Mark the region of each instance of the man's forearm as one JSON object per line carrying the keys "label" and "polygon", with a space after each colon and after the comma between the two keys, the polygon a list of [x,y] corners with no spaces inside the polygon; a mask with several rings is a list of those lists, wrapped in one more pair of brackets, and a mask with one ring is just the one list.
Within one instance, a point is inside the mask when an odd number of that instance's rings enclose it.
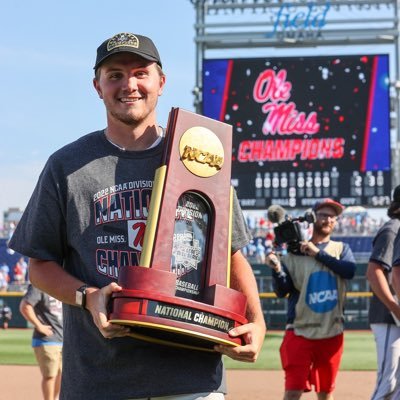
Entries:
{"label": "man's forearm", "polygon": [[380,265],[374,262],[370,261],[367,268],[367,278],[372,289],[375,294],[388,309],[392,311],[399,307],[396,300],[391,292],[388,282]]}
{"label": "man's forearm", "polygon": [[20,311],[24,318],[30,323],[37,329],[42,325],[41,321],[38,319],[32,306],[24,300],[22,300],[20,304]]}
{"label": "man's forearm", "polygon": [[322,250],[314,257],[329,268],[335,273],[344,279],[352,279],[354,276],[356,267],[355,263],[347,260],[337,259]]}
{"label": "man's forearm", "polygon": [[29,275],[31,283],[40,290],[44,292],[66,304],[75,305],[75,290],[87,282],[83,282],[73,276],[67,272],[57,263],[53,261],[40,260],[31,258],[29,261]]}
{"label": "man's forearm", "polygon": [[249,322],[254,322],[264,326],[265,328],[265,323],[260,300],[256,281],[251,267],[239,250],[232,257],[231,287],[243,293],[247,298],[247,314],[246,316]]}

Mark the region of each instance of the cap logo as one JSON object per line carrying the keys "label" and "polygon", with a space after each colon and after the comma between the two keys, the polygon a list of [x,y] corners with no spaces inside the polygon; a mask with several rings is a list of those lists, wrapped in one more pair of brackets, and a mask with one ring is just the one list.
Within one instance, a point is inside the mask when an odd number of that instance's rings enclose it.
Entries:
{"label": "cap logo", "polygon": [[110,51],[116,48],[121,47],[128,47],[139,48],[139,39],[134,35],[130,33],[120,33],[115,35],[108,41],[107,46],[107,51]]}

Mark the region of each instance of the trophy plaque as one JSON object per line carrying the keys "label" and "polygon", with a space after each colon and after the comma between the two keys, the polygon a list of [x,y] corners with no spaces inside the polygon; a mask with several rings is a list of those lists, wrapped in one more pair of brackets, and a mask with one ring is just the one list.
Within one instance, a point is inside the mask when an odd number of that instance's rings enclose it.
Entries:
{"label": "trophy plaque", "polygon": [[239,346],[243,339],[229,336],[229,330],[246,323],[246,297],[240,292],[230,288],[230,274],[233,189],[230,182],[231,168],[232,127],[224,123],[174,107],[170,112],[161,166],[156,171],[143,245],[139,266],[125,266],[120,268],[118,282],[123,290],[113,294],[110,303],[110,322],[131,327],[131,336],[151,342],[212,352],[215,344]]}

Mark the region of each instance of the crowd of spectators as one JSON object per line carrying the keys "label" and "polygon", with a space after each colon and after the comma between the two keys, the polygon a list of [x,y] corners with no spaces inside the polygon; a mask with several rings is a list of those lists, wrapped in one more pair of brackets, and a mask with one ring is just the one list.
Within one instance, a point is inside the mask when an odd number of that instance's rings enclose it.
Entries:
{"label": "crowd of spectators", "polygon": [[[273,250],[274,242],[274,224],[268,220],[266,211],[257,213],[255,212],[250,213],[245,211],[245,218],[253,237],[251,243],[242,250],[251,263],[264,264],[266,254]],[[370,216],[367,210],[357,212],[345,212],[338,220],[337,226],[335,230],[335,236],[374,236],[378,230],[385,222],[385,218],[375,218]],[[0,252],[0,292],[9,290],[23,291],[29,282],[27,274],[27,263],[24,257],[17,258],[12,265],[8,265],[5,261],[1,261],[2,255]],[[303,224],[306,236],[312,233],[311,228]],[[292,213],[291,217],[297,217],[297,213]]]}
{"label": "crowd of spectators", "polygon": [[28,283],[28,266],[26,261],[24,257],[19,257],[11,268],[5,261],[0,262],[0,292],[13,291],[24,291]]}
{"label": "crowd of spectators", "polygon": [[335,231],[335,235],[352,236],[375,236],[379,228],[387,221],[382,218],[374,218],[369,215],[368,212],[362,212],[360,213],[349,213],[344,215],[338,219],[338,223]]}

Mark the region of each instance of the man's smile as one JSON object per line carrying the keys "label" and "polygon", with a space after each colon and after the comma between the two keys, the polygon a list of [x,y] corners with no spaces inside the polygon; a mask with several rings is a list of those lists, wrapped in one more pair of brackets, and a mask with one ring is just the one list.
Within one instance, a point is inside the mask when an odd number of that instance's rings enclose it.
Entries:
{"label": "man's smile", "polygon": [[131,103],[136,102],[142,99],[142,97],[137,97],[133,98],[129,97],[122,97],[124,98],[120,98],[119,101],[123,103]]}

